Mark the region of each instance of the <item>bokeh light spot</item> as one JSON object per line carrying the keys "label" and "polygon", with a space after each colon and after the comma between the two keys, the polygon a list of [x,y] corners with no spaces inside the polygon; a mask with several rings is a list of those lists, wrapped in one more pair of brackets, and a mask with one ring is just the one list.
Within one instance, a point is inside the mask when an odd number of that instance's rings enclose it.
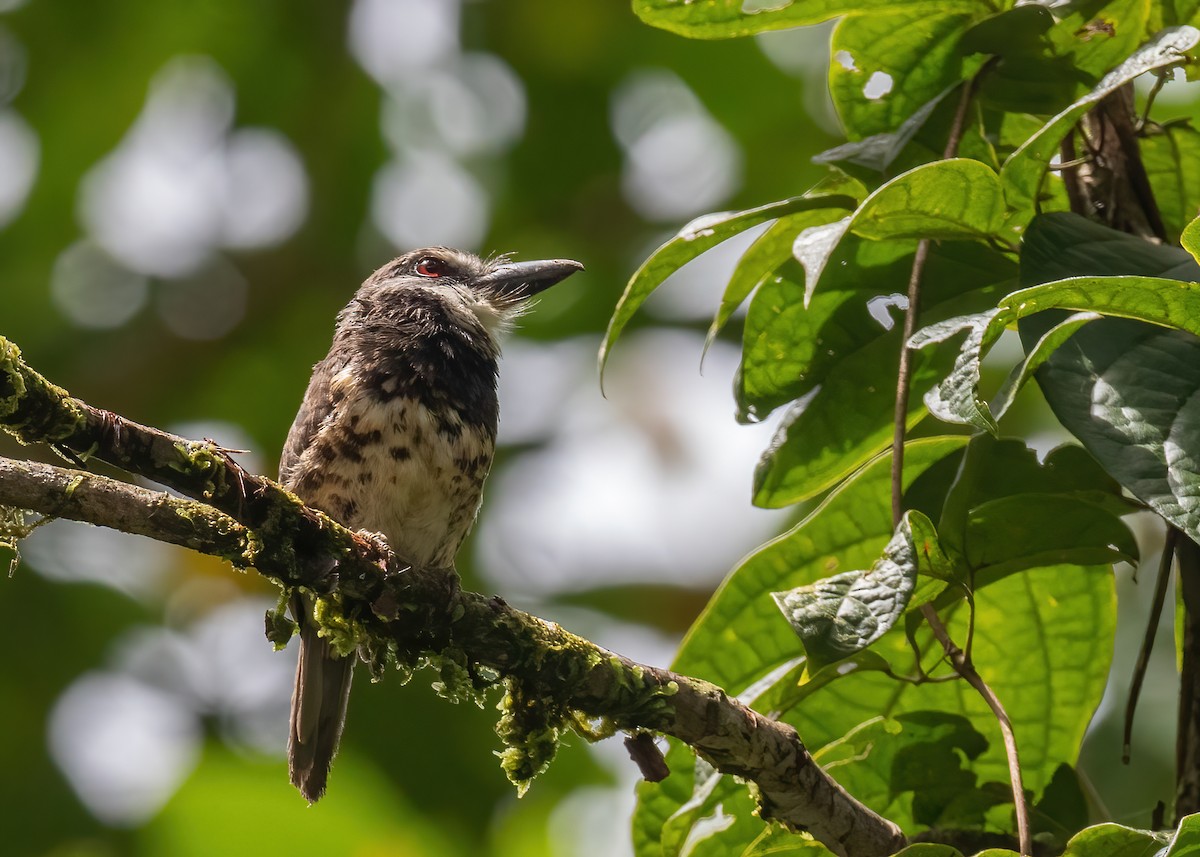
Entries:
{"label": "bokeh light spot", "polygon": [[58,309],[74,324],[80,327],[98,329],[116,328],[126,323],[146,304],[149,292],[147,278],[123,267],[96,245],[88,241],[80,241],[61,253],[55,262],[51,280],[51,295]]}
{"label": "bokeh light spot", "polygon": [[424,152],[405,161],[388,163],[375,176],[372,198],[372,216],[376,227],[398,249],[435,245],[444,245],[470,249],[478,248],[487,230],[489,218],[489,202],[487,194],[472,175],[451,158]]}
{"label": "bokeh light spot", "polygon": [[38,171],[40,151],[38,137],[31,127],[13,110],[0,110],[0,229],[12,221],[21,211],[31,190]]}

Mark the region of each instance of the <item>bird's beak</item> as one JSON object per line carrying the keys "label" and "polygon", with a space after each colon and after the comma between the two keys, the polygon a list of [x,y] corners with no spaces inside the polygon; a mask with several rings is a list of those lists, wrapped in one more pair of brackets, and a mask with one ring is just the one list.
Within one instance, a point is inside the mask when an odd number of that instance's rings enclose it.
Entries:
{"label": "bird's beak", "polygon": [[522,299],[530,297],[561,281],[575,272],[583,270],[584,266],[576,261],[563,259],[547,260],[502,264],[476,282],[474,287],[486,295],[497,297]]}

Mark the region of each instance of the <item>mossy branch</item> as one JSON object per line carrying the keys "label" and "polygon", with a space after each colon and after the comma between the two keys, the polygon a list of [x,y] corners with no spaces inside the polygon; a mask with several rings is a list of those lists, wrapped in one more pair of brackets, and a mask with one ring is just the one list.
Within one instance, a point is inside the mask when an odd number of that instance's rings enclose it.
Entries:
{"label": "mossy branch", "polygon": [[488,685],[502,682],[506,689],[505,711],[498,730],[508,747],[501,760],[513,781],[525,786],[552,759],[560,734],[570,728],[593,739],[619,731],[653,730],[682,740],[717,769],[753,782],[762,818],[807,831],[838,855],[881,857],[902,848],[906,840],[897,826],[858,803],[814,762],[793,728],[749,709],[712,684],[632,661],[492,597],[461,590],[453,570],[411,568],[374,538],[353,533],[264,477],[247,473],[215,443],[188,440],[132,422],[74,399],[27,366],[15,345],[0,337],[0,425],[24,443],[50,442],[83,458],[97,458],[193,497],[183,500],[91,473],[0,458],[0,505],[101,525],[181,545],[257,571],[287,588],[302,586],[322,596],[322,627],[342,649],[357,648],[375,671],[392,662],[404,669],[431,662],[441,666],[443,692],[454,695],[475,694]]}

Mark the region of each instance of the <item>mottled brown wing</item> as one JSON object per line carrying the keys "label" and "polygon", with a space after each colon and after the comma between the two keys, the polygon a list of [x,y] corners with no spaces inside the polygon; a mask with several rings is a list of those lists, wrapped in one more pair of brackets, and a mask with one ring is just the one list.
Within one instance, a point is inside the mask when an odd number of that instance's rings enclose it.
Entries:
{"label": "mottled brown wing", "polygon": [[332,353],[314,367],[313,373],[301,405],[289,431],[282,451],[279,469],[279,480],[285,487],[293,488],[299,480],[300,474],[295,473],[302,455],[315,438],[321,426],[331,414],[336,404],[331,393],[331,380],[345,366],[346,360]]}

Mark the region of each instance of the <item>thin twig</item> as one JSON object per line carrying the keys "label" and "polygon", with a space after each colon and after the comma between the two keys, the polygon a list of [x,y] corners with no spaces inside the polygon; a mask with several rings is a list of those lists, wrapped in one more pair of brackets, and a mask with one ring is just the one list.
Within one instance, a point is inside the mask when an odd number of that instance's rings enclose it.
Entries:
{"label": "thin twig", "polygon": [[1155,82],[1147,95],[1144,109],[1141,115],[1136,121],[1133,129],[1135,134],[1141,134],[1147,123],[1151,109],[1157,96],[1168,80],[1168,71],[1164,69],[1155,72]]}
{"label": "thin twig", "polygon": [[1122,761],[1126,765],[1130,764],[1133,723],[1142,686],[1145,678],[1164,606],[1173,561],[1180,534],[1174,527],[1168,527],[1162,554],[1158,568],[1152,604],[1142,643],[1129,688],[1124,720]]}
{"label": "thin twig", "polygon": [[918,244],[915,253],[907,291],[908,304],[905,312],[897,379],[894,418],[894,433],[892,449],[891,488],[892,513],[894,526],[898,526],[903,515],[903,465],[908,407],[911,389],[911,365],[913,353],[907,344],[915,332],[921,279],[928,257],[931,241],[923,238]]}
{"label": "thin twig", "polygon": [[1032,838],[1017,745],[1011,722],[1003,705],[995,693],[980,675],[967,655],[954,643],[932,604],[927,603],[921,607],[922,614],[928,623],[934,635],[942,646],[956,672],[980,695],[994,715],[1000,728],[1007,758],[1015,812],[1015,816],[1021,855],[1032,855]]}
{"label": "thin twig", "polygon": [[[954,643],[932,604],[921,606],[921,612],[954,669],[986,702],[999,724],[1007,757],[1021,854],[1032,854],[1032,839],[1017,746],[1010,719],[996,694],[977,672],[968,654]],[[911,383],[911,352],[908,343],[916,328],[921,282],[928,259],[930,240],[922,239],[918,244],[914,255],[907,293],[908,298],[898,367],[894,419],[893,453],[891,477],[891,498],[894,525],[898,526],[903,516],[903,461]],[[967,112],[983,73],[989,66],[985,66],[963,89],[943,155],[944,159],[955,158],[965,129]]]}

